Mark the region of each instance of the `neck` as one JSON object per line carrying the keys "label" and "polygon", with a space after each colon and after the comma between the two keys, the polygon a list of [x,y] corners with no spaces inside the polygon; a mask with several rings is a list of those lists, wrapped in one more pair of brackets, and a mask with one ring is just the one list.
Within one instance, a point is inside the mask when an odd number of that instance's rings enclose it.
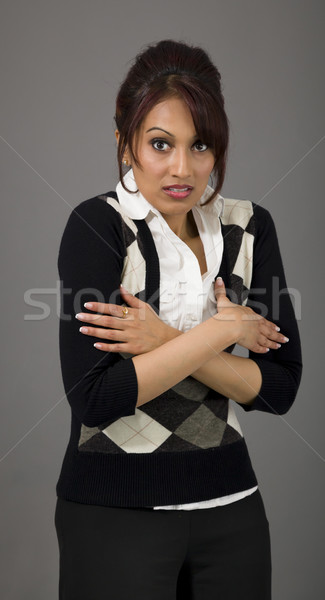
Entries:
{"label": "neck", "polygon": [[162,214],[162,215],[170,228],[183,242],[198,235],[196,224],[191,209],[187,214],[183,215],[168,215]]}

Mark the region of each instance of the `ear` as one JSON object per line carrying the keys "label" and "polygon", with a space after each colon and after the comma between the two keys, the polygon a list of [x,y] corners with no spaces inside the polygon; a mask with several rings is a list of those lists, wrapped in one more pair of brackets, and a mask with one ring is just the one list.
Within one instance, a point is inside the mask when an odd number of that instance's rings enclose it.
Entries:
{"label": "ear", "polygon": [[[130,166],[130,162],[128,148],[126,148],[123,158],[123,162],[126,166]],[[120,133],[116,128],[115,133],[115,135],[117,143],[118,145],[120,137]]]}

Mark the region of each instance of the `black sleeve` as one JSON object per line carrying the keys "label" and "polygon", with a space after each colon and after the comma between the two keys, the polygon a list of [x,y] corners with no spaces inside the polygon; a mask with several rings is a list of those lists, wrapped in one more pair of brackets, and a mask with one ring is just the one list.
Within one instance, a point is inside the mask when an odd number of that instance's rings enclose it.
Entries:
{"label": "black sleeve", "polygon": [[253,204],[256,226],[256,235],[254,245],[253,272],[252,282],[247,304],[256,312],[278,325],[285,336],[289,338],[289,342],[285,343],[277,350],[271,350],[265,354],[250,352],[249,356],[258,365],[262,375],[262,386],[258,395],[250,406],[241,404],[245,411],[258,410],[278,414],[285,414],[294,402],[300,382],[302,370],[302,362],[299,332],[291,297],[287,287],[275,226],[270,213],[265,209],[257,205]]}
{"label": "black sleeve", "polygon": [[123,359],[118,353],[107,353],[94,348],[94,338],[80,333],[78,328],[84,324],[74,317],[79,312],[90,312],[82,305],[89,300],[121,304],[119,289],[125,253],[120,215],[102,199],[97,197],[82,202],[70,215],[61,240],[58,261],[58,268],[61,281],[61,307],[59,339],[60,343],[60,359],[64,388],[73,412],[81,422],[90,427],[114,421],[122,416],[134,415],[138,391],[137,380],[132,358]]}

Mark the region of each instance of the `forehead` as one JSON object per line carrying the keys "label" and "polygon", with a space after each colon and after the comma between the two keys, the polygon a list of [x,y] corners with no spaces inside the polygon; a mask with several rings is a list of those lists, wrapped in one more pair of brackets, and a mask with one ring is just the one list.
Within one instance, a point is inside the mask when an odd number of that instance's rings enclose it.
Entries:
{"label": "forehead", "polygon": [[146,115],[141,125],[141,130],[145,133],[147,129],[156,126],[161,127],[174,134],[179,131],[186,131],[187,134],[194,135],[196,132],[192,116],[189,108],[181,98],[176,97],[172,97],[163,100],[156,104]]}

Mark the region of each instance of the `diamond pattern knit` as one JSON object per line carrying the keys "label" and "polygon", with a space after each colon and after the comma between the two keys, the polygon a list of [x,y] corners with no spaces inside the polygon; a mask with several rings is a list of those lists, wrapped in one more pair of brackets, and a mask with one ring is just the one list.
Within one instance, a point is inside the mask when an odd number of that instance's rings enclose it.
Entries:
{"label": "diamond pattern knit", "polygon": [[[79,451],[92,452],[117,453],[121,452],[132,453],[175,452],[212,448],[232,443],[242,438],[242,433],[233,408],[229,401],[189,376],[166,393],[136,410],[134,415],[123,417],[108,425],[104,424],[93,428],[82,426],[79,444]],[[231,291],[237,303],[245,303],[252,275],[252,261],[254,234],[253,211],[251,202],[229,200],[225,200],[222,222],[224,229],[224,241],[227,246],[230,269]],[[141,239],[134,221],[123,213],[117,199],[107,196],[105,201],[121,215],[126,253],[122,274],[122,284],[133,294],[143,295],[145,287],[146,263],[142,251]]]}

